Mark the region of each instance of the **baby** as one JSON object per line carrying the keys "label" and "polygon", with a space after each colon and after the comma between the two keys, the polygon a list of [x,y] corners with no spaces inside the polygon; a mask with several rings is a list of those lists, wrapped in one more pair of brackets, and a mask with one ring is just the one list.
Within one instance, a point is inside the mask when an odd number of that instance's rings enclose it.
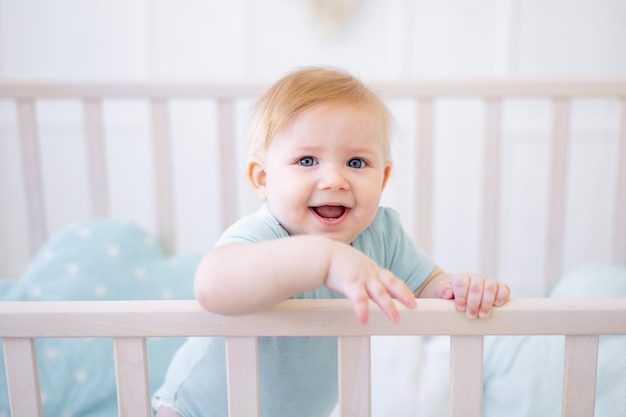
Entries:
{"label": "baby", "polygon": [[[289,298],[349,298],[360,323],[367,323],[370,299],[395,323],[401,318],[393,299],[410,309],[416,306],[416,297],[436,297],[453,300],[456,308],[471,318],[488,318],[494,306],[506,304],[510,294],[509,286],[477,274],[467,273],[455,275],[445,272],[415,245],[404,230],[395,211],[378,205],[391,172],[390,139],[390,114],[382,101],[359,80],[342,71],[323,68],[306,68],[289,74],[274,84],[258,101],[251,131],[251,142],[246,175],[263,204],[259,211],[238,221],[221,236],[214,249],[203,257],[196,272],[195,293],[200,305],[212,312],[227,315],[252,313],[264,310]],[[337,402],[337,342],[335,337],[261,337],[258,342],[262,416],[328,416]],[[173,358],[164,385],[156,392],[153,402],[158,416],[209,417],[227,417],[224,338],[190,338]]]}

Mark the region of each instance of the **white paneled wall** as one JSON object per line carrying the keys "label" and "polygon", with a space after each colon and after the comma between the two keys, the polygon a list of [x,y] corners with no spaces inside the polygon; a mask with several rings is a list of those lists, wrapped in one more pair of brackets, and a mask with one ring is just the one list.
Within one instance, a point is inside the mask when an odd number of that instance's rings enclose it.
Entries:
{"label": "white paneled wall", "polygon": [[312,64],[329,64],[349,69],[364,77],[511,75],[623,75],[626,71],[626,4],[620,0],[577,1],[559,0],[409,0],[347,0],[356,3],[354,10],[339,22],[336,30],[328,30],[319,16],[314,13],[314,0],[183,0],[174,2],[162,0],[61,0],[53,2],[42,0],[1,0],[0,5],[0,77],[90,78],[143,78],[150,77],[221,78],[250,77],[271,79],[297,66]]}

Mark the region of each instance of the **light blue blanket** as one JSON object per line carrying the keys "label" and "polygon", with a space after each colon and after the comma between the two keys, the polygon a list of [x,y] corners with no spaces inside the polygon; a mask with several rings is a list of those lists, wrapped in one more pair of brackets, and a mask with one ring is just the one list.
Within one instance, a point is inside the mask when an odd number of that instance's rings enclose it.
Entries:
{"label": "light blue blanket", "polygon": [[[564,336],[495,336],[486,338],[485,345],[484,390],[484,417],[556,417],[561,415],[564,360]],[[607,335],[600,337],[595,409],[594,417],[609,417],[626,416],[626,335]],[[556,285],[551,294],[551,298],[612,297],[626,297],[626,268],[621,266],[601,265],[591,265],[568,274]]]}
{"label": "light blue blanket", "polygon": [[[192,284],[194,272],[201,255],[196,254],[171,258],[165,257],[155,237],[143,229],[133,224],[111,220],[96,220],[75,225],[54,236],[38,253],[23,276],[11,285],[4,283],[0,290],[0,301],[39,300],[129,300],[152,299],[193,299]],[[101,417],[117,417],[117,403],[111,339],[36,339],[36,348],[44,416]],[[179,338],[148,338],[147,343],[150,388],[152,392],[161,384],[171,357],[183,341]],[[0,416],[10,416],[4,367],[4,361],[0,361]]]}

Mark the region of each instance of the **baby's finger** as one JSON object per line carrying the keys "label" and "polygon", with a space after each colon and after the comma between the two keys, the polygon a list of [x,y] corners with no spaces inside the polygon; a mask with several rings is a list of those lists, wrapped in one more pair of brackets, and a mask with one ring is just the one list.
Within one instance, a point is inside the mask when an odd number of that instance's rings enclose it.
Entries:
{"label": "baby's finger", "polygon": [[490,279],[486,279],[483,285],[484,286],[481,307],[480,305],[479,318],[488,318],[492,311],[495,302],[496,294],[498,290],[498,283],[494,280]]}
{"label": "baby's finger", "polygon": [[454,276],[450,281],[452,286],[452,290],[454,294],[454,300],[457,311],[466,311],[467,301],[470,283],[470,279],[467,274]]}
{"label": "baby's finger", "polygon": [[503,305],[509,301],[510,297],[510,287],[506,284],[504,284],[500,283],[495,297],[494,305],[499,307]]}
{"label": "baby's finger", "polygon": [[391,321],[395,323],[399,321],[399,313],[386,287],[377,278],[372,280],[368,281],[367,288],[370,297],[388,317]]}
{"label": "baby's finger", "polygon": [[368,319],[369,307],[369,298],[367,293],[365,289],[356,285],[345,290],[344,295],[352,302],[353,306],[357,319],[360,324],[366,324]]}
{"label": "baby's finger", "polygon": [[435,289],[435,295],[436,297],[449,300],[454,298],[454,294],[451,283],[447,281],[439,281],[436,286]]}
{"label": "baby's finger", "polygon": [[401,302],[405,306],[412,309],[416,307],[416,300],[413,291],[401,280],[396,277],[390,272],[385,270],[380,275],[380,280],[392,298],[394,298]]}
{"label": "baby's finger", "polygon": [[469,280],[469,286],[467,295],[466,308],[466,316],[470,318],[478,318],[479,311],[483,298],[484,283],[484,279],[480,276],[474,275],[470,275]]}

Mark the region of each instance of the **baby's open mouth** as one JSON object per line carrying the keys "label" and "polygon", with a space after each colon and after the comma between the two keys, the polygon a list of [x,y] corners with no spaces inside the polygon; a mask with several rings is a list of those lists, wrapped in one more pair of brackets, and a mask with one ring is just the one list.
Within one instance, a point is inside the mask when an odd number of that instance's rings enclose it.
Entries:
{"label": "baby's open mouth", "polygon": [[325,206],[312,207],[312,210],[319,216],[326,219],[337,219],[341,217],[346,211],[346,207],[339,205],[323,205]]}

